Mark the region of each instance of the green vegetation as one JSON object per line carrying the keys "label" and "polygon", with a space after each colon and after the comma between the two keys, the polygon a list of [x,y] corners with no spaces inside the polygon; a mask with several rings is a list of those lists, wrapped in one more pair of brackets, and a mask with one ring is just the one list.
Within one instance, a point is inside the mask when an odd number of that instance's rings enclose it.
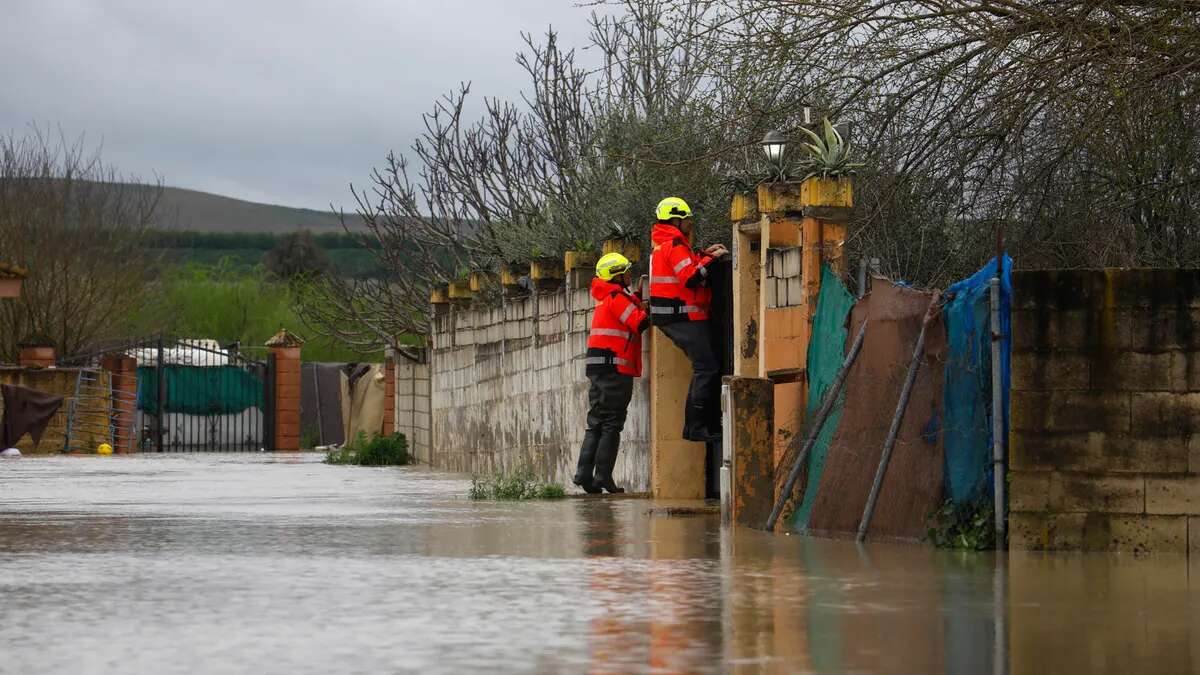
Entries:
{"label": "green vegetation", "polygon": [[489,476],[473,477],[469,495],[471,500],[521,500],[544,499],[560,499],[566,496],[565,489],[560,485],[538,481],[529,467],[522,467],[508,473],[502,471]]}
{"label": "green vegetation", "polygon": [[408,450],[406,437],[401,433],[394,433],[388,436],[373,436],[369,438],[361,431],[354,441],[338,450],[327,453],[325,462],[329,464],[371,466],[396,466],[409,464],[411,460]]}
{"label": "green vegetation", "polygon": [[137,334],[146,335],[162,332],[179,336],[212,338],[223,344],[240,341],[243,351],[252,354],[282,326],[308,339],[302,351],[305,361],[381,361],[382,353],[361,354],[328,338],[308,334],[305,324],[295,311],[298,291],[286,282],[269,280],[260,265],[248,270],[237,266],[227,258],[212,266],[190,264],[172,270],[152,284],[150,301],[139,309],[131,320]]}
{"label": "green vegetation", "polygon": [[[152,230],[146,234],[146,246],[155,249],[232,250],[253,250],[265,252],[274,248],[291,233],[251,232],[208,232],[185,230]],[[334,249],[381,248],[378,239],[365,234],[351,234],[343,232],[312,232],[311,236],[313,243],[326,250]]]}
{"label": "green vegetation", "polygon": [[144,248],[167,265],[182,265],[193,264],[215,266],[223,263],[234,268],[247,272],[253,271],[258,265],[267,263],[272,251],[278,250],[288,241],[301,234],[327,257],[328,269],[341,277],[358,279],[383,278],[388,272],[380,263],[376,252],[380,247],[378,239],[362,234],[351,234],[344,232],[300,232],[282,233],[260,232],[206,232],[182,230],[152,230],[145,235]]}
{"label": "green vegetation", "polygon": [[989,550],[995,547],[995,528],[992,503],[989,499],[983,499],[980,503],[957,506],[948,499],[929,517],[930,527],[928,531],[928,539],[939,548],[974,550]]}
{"label": "green vegetation", "polygon": [[300,448],[303,450],[313,449],[320,441],[320,435],[318,430],[314,429],[310,426],[303,429],[300,438]]}

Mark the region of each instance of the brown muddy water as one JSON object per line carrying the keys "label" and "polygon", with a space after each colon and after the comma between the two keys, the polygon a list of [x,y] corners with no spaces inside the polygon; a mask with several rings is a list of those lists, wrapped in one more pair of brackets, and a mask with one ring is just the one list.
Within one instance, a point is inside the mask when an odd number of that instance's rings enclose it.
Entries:
{"label": "brown muddy water", "polygon": [[538,503],[476,503],[466,500],[467,480],[421,469],[324,466],[315,455],[136,456],[0,460],[0,673],[156,673],[615,672],[861,672],[961,673],[1194,672],[1200,668],[1200,606],[1192,593],[1188,563],[1182,558],[1016,555],[948,553],[917,546],[867,545],[722,529],[714,515],[660,516],[662,504],[632,499],[575,499]]}

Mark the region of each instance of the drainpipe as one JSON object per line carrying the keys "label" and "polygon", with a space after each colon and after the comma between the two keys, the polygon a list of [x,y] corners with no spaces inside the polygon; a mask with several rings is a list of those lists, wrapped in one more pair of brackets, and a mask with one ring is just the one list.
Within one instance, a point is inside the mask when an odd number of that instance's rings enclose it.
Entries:
{"label": "drainpipe", "polygon": [[1000,292],[1000,281],[998,277],[994,277],[989,280],[991,311],[992,408],[994,506],[996,546],[999,550],[1005,547],[1006,519],[1005,508],[1005,469],[1003,439],[1003,413],[1001,357]]}

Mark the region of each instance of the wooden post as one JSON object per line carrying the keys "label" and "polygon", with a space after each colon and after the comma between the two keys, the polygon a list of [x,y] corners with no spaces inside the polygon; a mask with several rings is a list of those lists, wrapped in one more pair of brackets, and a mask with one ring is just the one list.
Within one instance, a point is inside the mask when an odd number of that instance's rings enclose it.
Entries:
{"label": "wooden post", "polygon": [[275,357],[275,367],[273,428],[263,432],[273,434],[276,451],[298,451],[300,447],[300,393],[301,389],[300,372],[302,339],[281,328],[278,333],[267,341],[266,345]]}

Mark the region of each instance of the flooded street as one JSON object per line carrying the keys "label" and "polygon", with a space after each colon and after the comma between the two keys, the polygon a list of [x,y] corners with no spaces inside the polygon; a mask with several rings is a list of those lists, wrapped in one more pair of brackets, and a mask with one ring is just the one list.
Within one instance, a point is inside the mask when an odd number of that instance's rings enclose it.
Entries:
{"label": "flooded street", "polygon": [[537,503],[475,503],[465,499],[468,481],[427,470],[325,466],[318,455],[137,456],[132,458],[56,457],[0,462],[0,673],[279,673],[681,671],[866,672],[1193,672],[1199,667],[1200,603],[1192,593],[1185,559],[1012,554],[998,571],[994,555],[935,552],[919,546],[869,545],[722,530],[715,515],[666,515],[662,504],[636,499],[574,499]]}

